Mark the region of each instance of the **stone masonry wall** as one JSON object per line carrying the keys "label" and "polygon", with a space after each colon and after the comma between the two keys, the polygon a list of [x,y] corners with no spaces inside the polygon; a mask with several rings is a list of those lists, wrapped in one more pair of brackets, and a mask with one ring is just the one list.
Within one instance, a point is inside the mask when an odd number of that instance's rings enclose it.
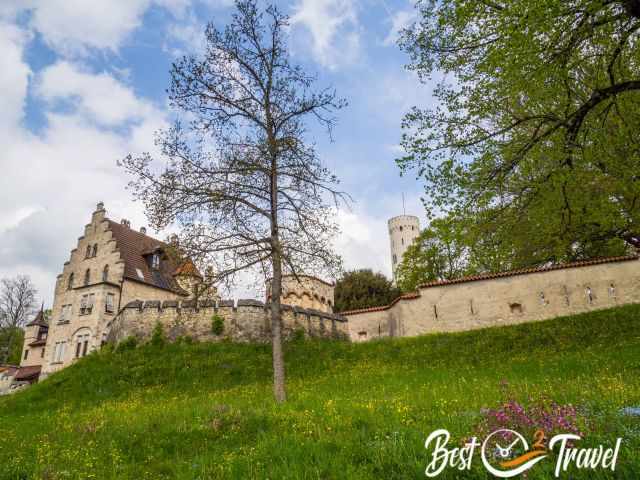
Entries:
{"label": "stone masonry wall", "polygon": [[[160,323],[166,336],[171,340],[184,336],[188,336],[199,341],[217,341],[225,339],[242,342],[268,342],[271,338],[269,306],[257,300],[238,300],[237,305],[231,300],[222,300],[217,302],[203,301],[196,306],[194,301],[144,301],[137,300],[128,303],[108,327],[110,331],[108,340],[118,342],[132,335],[142,340],[150,338],[156,325]],[[341,316],[318,311],[283,305],[283,338],[291,338],[298,329],[308,337],[348,339],[349,333],[346,319]],[[224,331],[220,336],[212,333],[212,324],[214,315],[220,316],[224,322]]]}
{"label": "stone masonry wall", "polygon": [[409,337],[428,333],[461,331],[487,327],[537,321],[632,303],[640,303],[640,260],[636,257],[622,257],[617,259],[594,260],[576,264],[515,273],[507,272],[495,275],[490,278],[472,279],[421,286],[417,292],[403,296],[389,306],[342,313],[348,320],[351,341],[364,341],[382,337]]}

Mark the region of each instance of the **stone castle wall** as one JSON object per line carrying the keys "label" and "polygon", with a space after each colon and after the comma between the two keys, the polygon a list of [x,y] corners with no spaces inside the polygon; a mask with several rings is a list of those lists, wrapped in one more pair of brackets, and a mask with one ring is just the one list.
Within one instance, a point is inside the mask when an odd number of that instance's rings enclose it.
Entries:
{"label": "stone castle wall", "polygon": [[[128,303],[108,327],[110,341],[118,342],[132,335],[142,340],[150,338],[155,327],[160,323],[167,338],[173,340],[182,336],[188,336],[199,341],[217,341],[225,339],[241,342],[266,342],[271,340],[271,327],[269,306],[257,300],[238,300],[237,305],[233,300],[209,301],[202,301],[197,304],[193,301],[144,301],[136,300]],[[282,305],[283,335],[285,339],[292,337],[296,331],[302,331],[306,337],[348,339],[349,335],[346,319],[338,315],[297,307]],[[220,317],[225,321],[222,335],[215,335],[212,330],[214,314]]]}
{"label": "stone castle wall", "polygon": [[640,303],[640,260],[633,256],[582,262],[543,269],[533,269],[423,285],[416,293],[405,295],[388,306],[342,313],[348,320],[351,341],[363,341],[384,337],[402,337],[441,332],[451,332],[537,321],[632,303]]}

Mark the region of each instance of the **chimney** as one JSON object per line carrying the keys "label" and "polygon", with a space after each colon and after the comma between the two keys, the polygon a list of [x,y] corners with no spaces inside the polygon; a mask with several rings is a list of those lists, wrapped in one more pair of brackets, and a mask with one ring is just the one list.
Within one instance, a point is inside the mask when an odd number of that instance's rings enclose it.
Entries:
{"label": "chimney", "polygon": [[126,226],[124,227],[130,228],[130,221],[126,219],[122,219],[121,221],[121,225]]}
{"label": "chimney", "polygon": [[172,246],[177,247],[179,242],[178,236],[176,234],[172,234],[169,238],[170,243]]}
{"label": "chimney", "polygon": [[101,200],[96,206],[96,210],[93,212],[92,217],[92,224],[97,225],[104,220],[106,212],[104,206],[104,204]]}
{"label": "chimney", "polygon": [[140,228],[140,233],[145,234],[145,236],[147,232],[146,227],[145,228],[144,226]]}

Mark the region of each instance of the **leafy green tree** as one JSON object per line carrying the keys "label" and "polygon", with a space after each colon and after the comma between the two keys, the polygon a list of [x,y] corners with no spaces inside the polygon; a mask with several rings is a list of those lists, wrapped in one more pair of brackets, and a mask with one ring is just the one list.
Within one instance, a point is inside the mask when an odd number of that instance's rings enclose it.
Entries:
{"label": "leafy green tree", "polygon": [[4,329],[0,329],[0,351],[4,352],[6,348],[8,351],[6,360],[0,361],[0,364],[7,363],[5,364],[16,365],[20,364],[22,350],[24,341],[24,331],[20,328],[6,328]]}
{"label": "leafy green tree", "polygon": [[441,77],[433,93],[439,104],[435,108],[411,110],[404,119],[403,145],[409,154],[397,161],[403,170],[415,168],[425,180],[427,214],[432,218],[444,214],[469,221],[472,235],[480,240],[490,236],[500,260],[511,249],[515,266],[623,253],[640,245],[640,96],[640,49],[638,43],[640,1],[610,0],[421,0],[419,21],[402,35],[401,45],[411,56],[410,68],[427,82]]}
{"label": "leafy green tree", "polygon": [[469,258],[470,250],[463,240],[455,223],[446,219],[437,219],[432,221],[429,227],[423,230],[419,236],[407,250],[397,270],[398,286],[403,291],[414,291],[418,285],[429,281],[450,279],[462,276],[469,270]]}
{"label": "leafy green tree", "polygon": [[336,283],[335,290],[335,310],[339,312],[387,305],[401,294],[400,290],[392,285],[391,281],[385,277],[382,273],[375,273],[369,269],[361,269],[345,272],[342,276]]}

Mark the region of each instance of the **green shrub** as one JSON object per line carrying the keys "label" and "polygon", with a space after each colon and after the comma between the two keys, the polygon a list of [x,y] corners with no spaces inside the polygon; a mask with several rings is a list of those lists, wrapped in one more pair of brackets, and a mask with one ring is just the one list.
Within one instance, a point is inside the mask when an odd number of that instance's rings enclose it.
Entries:
{"label": "green shrub", "polygon": [[292,340],[295,342],[301,342],[305,340],[305,332],[303,328],[298,328],[296,329],[295,329],[292,336]]}
{"label": "green shrub", "polygon": [[194,339],[190,336],[189,335],[185,335],[177,338],[176,341],[177,344],[191,345],[194,343]]}
{"label": "green shrub", "polygon": [[212,325],[211,330],[213,334],[217,336],[221,335],[224,331],[224,320],[221,316],[217,315],[214,315],[212,319]]}
{"label": "green shrub", "polygon": [[135,349],[138,344],[138,339],[134,336],[130,336],[121,341],[116,347],[114,352],[119,353]]}
{"label": "green shrub", "polygon": [[157,322],[152,334],[151,341],[150,341],[153,346],[162,346],[167,342],[165,337],[163,328],[160,322]]}

